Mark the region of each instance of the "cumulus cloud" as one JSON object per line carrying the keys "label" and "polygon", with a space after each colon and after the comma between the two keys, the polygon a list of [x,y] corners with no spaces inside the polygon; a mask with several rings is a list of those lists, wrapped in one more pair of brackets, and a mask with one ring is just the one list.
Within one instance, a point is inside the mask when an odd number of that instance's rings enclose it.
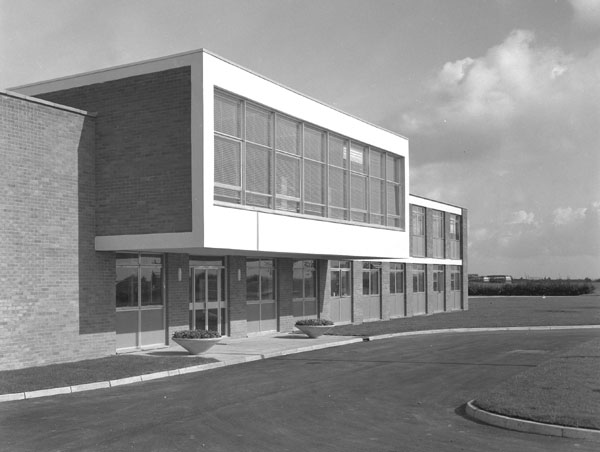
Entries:
{"label": "cumulus cloud", "polygon": [[574,209],[570,207],[564,208],[559,207],[553,211],[554,218],[552,223],[555,225],[565,225],[573,222],[582,220],[585,216],[588,209],[586,208],[576,208]]}
{"label": "cumulus cloud", "polygon": [[522,210],[511,213],[511,218],[508,223],[511,224],[533,224],[535,217],[534,213],[530,212],[529,213]]}
{"label": "cumulus cloud", "polygon": [[574,19],[576,23],[583,26],[588,29],[600,29],[600,0],[569,0],[570,3],[574,11]]}

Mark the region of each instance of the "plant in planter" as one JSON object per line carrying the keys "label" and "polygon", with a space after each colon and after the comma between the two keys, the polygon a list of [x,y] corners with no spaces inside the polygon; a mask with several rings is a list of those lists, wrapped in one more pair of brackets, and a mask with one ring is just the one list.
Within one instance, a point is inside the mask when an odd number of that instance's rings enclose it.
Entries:
{"label": "plant in planter", "polygon": [[219,332],[208,330],[184,330],[173,332],[172,340],[188,351],[190,354],[195,355],[205,352],[221,340],[221,336]]}
{"label": "plant in planter", "polygon": [[326,333],[331,329],[334,324],[332,321],[325,319],[307,319],[303,320],[299,320],[294,324],[300,331],[307,335],[311,338],[316,338]]}

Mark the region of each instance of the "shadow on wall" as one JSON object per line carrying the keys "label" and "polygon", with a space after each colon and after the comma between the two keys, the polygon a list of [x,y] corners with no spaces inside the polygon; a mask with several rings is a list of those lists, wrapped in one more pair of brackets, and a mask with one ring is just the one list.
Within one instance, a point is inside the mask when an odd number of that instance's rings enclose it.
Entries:
{"label": "shadow on wall", "polygon": [[115,253],[111,252],[95,252],[96,223],[95,164],[95,118],[85,116],[78,148],[78,236],[79,328],[79,334],[115,333]]}

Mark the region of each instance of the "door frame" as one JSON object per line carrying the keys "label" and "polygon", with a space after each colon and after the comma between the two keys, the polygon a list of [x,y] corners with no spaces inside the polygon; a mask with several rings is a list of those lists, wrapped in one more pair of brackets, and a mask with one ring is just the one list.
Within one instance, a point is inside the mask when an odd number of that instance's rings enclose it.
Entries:
{"label": "door frame", "polygon": [[[228,332],[228,320],[227,286],[225,283],[225,265],[198,265],[194,264],[189,266],[190,288],[188,312],[191,312],[191,329],[197,329],[196,320],[196,311],[201,310],[206,311],[212,309],[207,303],[217,303],[217,330],[222,336],[226,336]],[[217,270],[217,297],[219,300],[211,302],[208,298],[209,289],[208,284],[208,270]],[[205,287],[204,302],[196,302],[196,272],[200,272],[204,274],[205,282]],[[205,324],[199,329],[208,329],[208,313],[205,311]],[[221,310],[224,309],[224,319],[221,318]],[[205,306],[198,309],[197,305],[203,305]],[[222,331],[222,323],[226,331]]]}

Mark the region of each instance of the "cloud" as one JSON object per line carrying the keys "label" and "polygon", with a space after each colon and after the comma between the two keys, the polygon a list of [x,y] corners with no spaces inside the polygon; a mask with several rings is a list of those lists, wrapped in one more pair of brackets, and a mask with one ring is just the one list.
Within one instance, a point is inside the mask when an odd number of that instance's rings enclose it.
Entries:
{"label": "cloud", "polygon": [[512,213],[512,217],[509,221],[508,224],[533,224],[535,216],[534,213],[529,213],[522,210],[515,212]]}
{"label": "cloud", "polygon": [[600,0],[569,0],[570,3],[574,11],[574,17],[575,23],[581,25],[587,29],[600,29]]}
{"label": "cloud", "polygon": [[574,209],[570,207],[565,208],[558,208],[553,211],[554,217],[553,222],[554,225],[565,225],[573,222],[582,220],[585,216],[588,209],[584,208],[578,208]]}

